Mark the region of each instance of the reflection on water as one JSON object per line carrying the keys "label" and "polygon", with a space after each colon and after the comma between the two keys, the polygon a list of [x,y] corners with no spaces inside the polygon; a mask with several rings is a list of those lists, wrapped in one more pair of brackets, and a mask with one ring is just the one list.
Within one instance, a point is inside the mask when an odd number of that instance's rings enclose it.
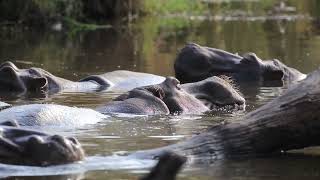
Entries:
{"label": "reflection on water", "polygon": [[[191,41],[204,45],[222,49],[240,54],[251,51],[255,53],[263,59],[278,58],[286,64],[303,72],[307,73],[317,68],[320,64],[320,22],[318,18],[320,14],[320,3],[316,0],[303,1],[299,0],[289,0],[288,7],[295,7],[294,11],[285,11],[274,1],[228,1],[206,0],[210,11],[196,14],[169,14],[162,16],[149,16],[137,19],[129,25],[116,25],[112,28],[86,32],[71,33],[28,29],[11,30],[2,27],[0,31],[0,62],[10,60],[16,63],[18,67],[29,67],[34,66],[41,67],[56,75],[73,80],[78,80],[89,74],[97,74],[119,69],[147,72],[164,76],[173,75],[173,63],[178,50]],[[73,131],[67,131],[63,134],[77,137],[83,145],[89,158],[79,164],[48,168],[41,168],[23,167],[0,165],[0,175],[7,176],[11,174],[31,176],[43,175],[37,178],[47,178],[45,175],[64,174],[78,174],[63,176],[51,176],[52,179],[133,179],[153,163],[136,161],[114,156],[108,156],[116,152],[124,152],[158,147],[168,145],[202,131],[215,124],[226,120],[235,121],[246,113],[255,109],[281,94],[286,89],[279,87],[259,87],[248,85],[240,88],[247,101],[247,106],[245,111],[230,113],[216,113],[200,116],[163,116],[155,117],[139,116],[135,117],[113,116],[99,123]],[[196,165],[189,168],[178,177],[182,179],[294,179],[306,178],[310,179],[319,177],[318,158],[306,156],[282,157],[235,161],[225,161],[209,165]],[[51,95],[44,94],[40,96],[32,94],[23,95],[1,94],[0,100],[17,105],[35,103],[54,103],[72,106],[94,108],[116,97],[120,93],[106,92],[95,93],[63,93]],[[33,176],[29,179],[38,179]]]}

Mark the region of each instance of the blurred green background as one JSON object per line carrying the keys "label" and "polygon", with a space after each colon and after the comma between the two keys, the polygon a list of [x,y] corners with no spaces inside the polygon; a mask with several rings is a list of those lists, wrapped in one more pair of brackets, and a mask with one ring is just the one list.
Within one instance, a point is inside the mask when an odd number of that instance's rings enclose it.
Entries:
{"label": "blurred green background", "polygon": [[23,66],[40,66],[54,73],[73,79],[89,74],[104,72],[120,68],[154,73],[164,75],[173,75],[172,66],[177,51],[188,42],[192,42],[240,53],[251,51],[257,53],[262,59],[277,58],[294,67],[304,72],[308,72],[314,69],[319,63],[319,25],[320,1],[314,0],[290,0],[286,1],[268,0],[235,0],[131,0],[67,0],[0,0],[0,61],[11,60]]}

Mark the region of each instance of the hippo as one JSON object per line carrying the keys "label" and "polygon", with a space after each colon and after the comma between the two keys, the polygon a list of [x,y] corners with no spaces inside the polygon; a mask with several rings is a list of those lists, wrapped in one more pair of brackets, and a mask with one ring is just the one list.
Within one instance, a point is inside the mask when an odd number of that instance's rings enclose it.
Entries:
{"label": "hippo", "polygon": [[203,46],[193,43],[188,43],[178,54],[175,61],[174,67],[176,78],[180,80],[183,83],[200,81],[208,77],[214,76],[225,75],[230,77],[238,83],[245,82],[258,82],[270,84],[270,82],[274,82],[277,86],[281,85],[285,82],[296,82],[304,79],[306,75],[293,68],[287,66],[277,59],[263,61],[255,53],[247,53],[241,56],[237,54],[233,54],[222,50]]}
{"label": "hippo", "polygon": [[75,138],[71,137],[66,138],[59,135],[50,135],[46,133],[42,132],[19,127],[16,122],[12,121],[8,121],[0,123],[0,162],[3,163],[20,165],[45,166],[63,164],[69,163],[82,160],[84,157],[84,152],[79,142]]}
{"label": "hippo", "polygon": [[27,69],[20,69],[13,64],[14,63],[8,61],[1,64],[0,67],[0,91],[21,92],[19,93],[32,92],[47,92],[56,93],[61,91],[74,92],[86,92],[108,90],[114,90],[125,91],[130,90],[136,87],[143,86],[160,83],[166,79],[164,77],[146,73],[128,71],[124,70],[119,70],[98,75],[91,75],[80,80],[76,82],[65,79],[54,75],[50,73],[43,69],[34,67]]}
{"label": "hippo", "polygon": [[0,110],[1,110],[11,107],[11,105],[7,103],[3,102],[0,101]]}
{"label": "hippo", "polygon": [[62,105],[54,104],[29,104],[25,105],[14,106],[0,111],[0,122],[12,121],[16,121],[19,125],[24,126],[32,126],[33,128],[54,127],[59,127],[58,130],[63,130],[75,128],[90,124],[94,124],[98,122],[102,121],[108,118],[108,116],[100,113],[91,109],[86,108],[82,108],[72,107]]}
{"label": "hippo", "polygon": [[167,77],[164,82],[154,85],[139,87],[125,93],[119,96],[112,101],[98,107],[94,110],[85,108],[70,107],[56,104],[30,104],[11,107],[0,111],[0,122],[15,120],[22,126],[31,126],[36,128],[40,128],[50,126],[58,127],[63,129],[77,128],[83,125],[94,124],[100,121],[107,120],[110,114],[123,113],[137,115],[158,115],[199,114],[222,108],[229,106],[236,109],[244,109],[245,105],[245,100],[232,85],[225,80],[214,76],[195,83],[189,83],[180,85],[179,81],[173,77]]}
{"label": "hippo", "polygon": [[95,109],[103,114],[110,113],[120,113],[143,114],[151,115],[166,114],[200,114],[214,109],[214,108],[228,105],[244,107],[245,101],[244,99],[229,83],[218,77],[212,77],[196,83],[191,83],[180,85],[180,83],[175,77],[167,77],[165,81],[159,84],[141,87],[136,88],[113,99],[115,100]]}

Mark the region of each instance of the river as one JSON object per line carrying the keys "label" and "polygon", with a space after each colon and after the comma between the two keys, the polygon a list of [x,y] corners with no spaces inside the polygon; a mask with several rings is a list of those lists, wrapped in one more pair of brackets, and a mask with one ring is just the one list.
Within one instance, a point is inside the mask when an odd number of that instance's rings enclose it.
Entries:
{"label": "river", "polygon": [[[189,13],[156,15],[135,18],[131,21],[124,23],[120,22],[115,24],[110,28],[87,31],[64,32],[52,30],[39,30],[28,28],[13,29],[9,27],[0,27],[0,63],[9,60],[14,62],[17,66],[22,68],[35,66],[43,68],[56,75],[73,80],[78,80],[86,75],[95,74],[121,69],[151,73],[164,76],[174,76],[173,65],[177,52],[188,42],[195,42],[202,45],[223,49],[235,53],[255,52],[261,59],[269,59],[276,58],[288,65],[306,73],[313,71],[320,65],[320,22],[318,17],[320,10],[320,3],[315,0],[302,1],[298,0],[289,1],[294,9],[286,8],[278,10],[276,4],[268,5],[268,1],[207,1],[211,9],[210,13],[196,14]],[[216,123],[235,120],[280,95],[286,89],[282,87],[258,87],[244,92],[248,107],[244,111],[219,113],[199,116],[158,116],[154,117],[142,116],[114,116],[96,124],[59,132],[64,135],[77,137],[86,151],[87,157],[84,161],[75,164],[41,168],[24,166],[15,166],[0,164],[0,177],[14,177],[18,176],[24,179],[134,179],[146,172],[156,162],[149,160],[129,159],[118,154],[138,150],[159,147],[174,143],[205,130]],[[320,173],[320,150],[313,149],[278,157],[235,160],[230,160],[187,166],[184,171],[179,174],[179,179],[184,180],[203,179],[217,179],[221,180],[236,179],[319,179]],[[63,93],[41,97],[31,94],[20,96],[0,96],[0,100],[15,105],[37,103],[53,103],[71,106],[92,108],[105,103],[120,94],[108,91],[95,93]],[[50,132],[58,132],[54,129],[43,129]]]}

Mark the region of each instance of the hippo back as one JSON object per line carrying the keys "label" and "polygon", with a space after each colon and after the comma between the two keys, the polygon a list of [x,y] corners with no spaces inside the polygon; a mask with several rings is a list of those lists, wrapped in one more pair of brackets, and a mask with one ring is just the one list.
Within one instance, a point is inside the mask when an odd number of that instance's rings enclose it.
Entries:
{"label": "hippo back", "polygon": [[75,128],[84,125],[89,124],[93,124],[106,118],[107,116],[101,114],[93,110],[84,108],[69,107],[67,106],[52,104],[31,104],[27,105],[16,106],[0,111],[0,122],[11,121],[17,121],[18,124],[22,126],[52,126],[64,128]]}
{"label": "hippo back", "polygon": [[165,77],[160,76],[147,73],[129,71],[125,70],[117,70],[115,71],[114,71],[98,75],[92,75],[80,80],[81,82],[85,81],[89,81],[92,80],[97,82],[100,84],[104,84],[108,85],[108,91],[127,91],[133,89],[137,87],[146,86],[162,83],[165,79]]}

